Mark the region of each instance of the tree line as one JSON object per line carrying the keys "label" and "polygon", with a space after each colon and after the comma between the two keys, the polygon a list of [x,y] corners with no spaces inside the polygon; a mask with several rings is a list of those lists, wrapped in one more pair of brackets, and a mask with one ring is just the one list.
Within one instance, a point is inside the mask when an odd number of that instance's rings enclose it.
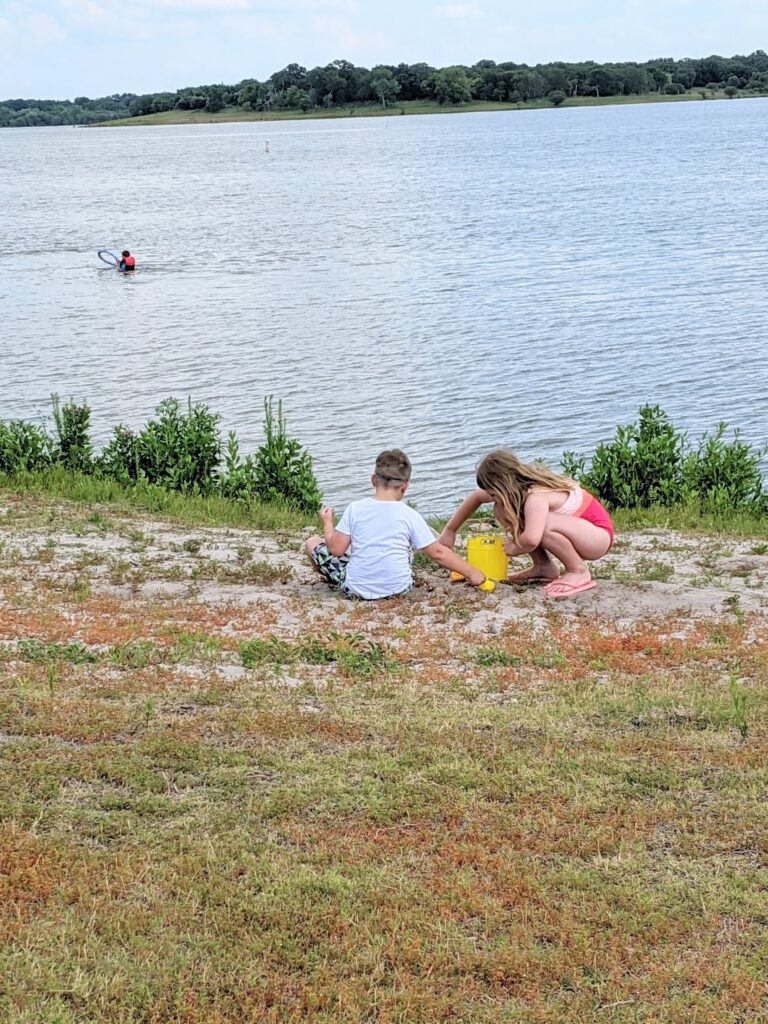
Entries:
{"label": "tree line", "polygon": [[27,127],[70,124],[75,125],[95,123],[117,118],[130,116],[130,107],[137,97],[133,92],[92,99],[84,96],[78,97],[73,101],[65,100],[12,99],[0,101],[0,127]]}
{"label": "tree line", "polygon": [[458,65],[437,69],[425,63],[374,66],[371,70],[341,59],[311,70],[293,62],[264,81],[248,78],[234,85],[217,84],[185,88],[172,92],[115,95],[98,99],[79,97],[72,101],[8,100],[0,103],[0,126],[20,126],[96,123],[100,121],[177,110],[200,110],[216,114],[228,107],[242,107],[257,112],[318,110],[369,104],[391,105],[409,101],[454,105],[483,102],[524,103],[547,100],[557,107],[569,98],[630,96],[657,93],[674,95],[697,89],[703,96],[718,91],[732,97],[743,91],[768,95],[768,55],[761,49],[747,56],[691,58],[657,58],[641,63],[556,62],[534,65],[482,60],[471,66]]}

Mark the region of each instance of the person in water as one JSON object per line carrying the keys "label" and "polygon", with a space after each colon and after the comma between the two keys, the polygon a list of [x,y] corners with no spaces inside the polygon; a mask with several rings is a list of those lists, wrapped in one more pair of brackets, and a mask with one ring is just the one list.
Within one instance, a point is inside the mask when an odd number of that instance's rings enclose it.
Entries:
{"label": "person in water", "polygon": [[[477,468],[478,489],[468,496],[449,520],[439,539],[442,545],[453,549],[458,528],[481,504],[493,502],[494,516],[507,535],[505,549],[510,556],[530,555],[533,564],[529,569],[513,574],[506,582],[519,585],[541,583],[543,592],[553,598],[567,598],[595,587],[587,562],[602,558],[613,545],[614,532],[610,517],[600,502],[570,478],[556,474],[542,467],[523,463],[512,452],[500,449],[491,452],[482,459]],[[563,564],[565,571],[561,576],[556,560]]]}
{"label": "person in water", "polygon": [[136,263],[135,259],[128,250],[122,250],[122,257],[119,262],[118,269],[123,272],[127,272],[135,270],[136,266]]}

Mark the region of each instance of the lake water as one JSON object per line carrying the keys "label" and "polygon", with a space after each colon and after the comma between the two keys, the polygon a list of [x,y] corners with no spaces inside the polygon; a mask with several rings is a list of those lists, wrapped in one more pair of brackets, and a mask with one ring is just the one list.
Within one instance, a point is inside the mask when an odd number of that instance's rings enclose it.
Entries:
{"label": "lake water", "polygon": [[[415,462],[412,498],[424,513],[445,510],[473,484],[473,466],[483,453],[499,444],[556,463],[564,448],[588,452],[646,402],[659,403],[681,425],[698,434],[724,418],[761,444],[768,434],[768,361],[765,342],[768,271],[768,99],[460,115],[116,129],[7,129],[0,133],[0,419],[43,416],[51,391],[90,402],[99,440],[116,421],[138,427],[165,396],[192,397],[221,412],[224,429],[236,429],[247,452],[260,442],[264,395],[283,397],[291,430],[311,449],[326,496],[338,505],[364,493],[373,458],[382,447],[402,446]],[[128,279],[98,263],[95,250],[101,246],[134,251],[140,269]]]}

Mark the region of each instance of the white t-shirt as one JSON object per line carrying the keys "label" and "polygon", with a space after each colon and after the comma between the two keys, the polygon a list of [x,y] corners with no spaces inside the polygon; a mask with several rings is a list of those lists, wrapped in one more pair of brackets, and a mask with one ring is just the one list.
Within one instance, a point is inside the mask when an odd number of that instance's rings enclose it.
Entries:
{"label": "white t-shirt", "polygon": [[346,573],[346,585],[353,594],[366,599],[384,598],[403,592],[412,586],[411,549],[419,550],[434,543],[436,537],[421,515],[401,501],[380,501],[370,497],[350,503],[337,526],[337,531],[350,537],[349,560]]}

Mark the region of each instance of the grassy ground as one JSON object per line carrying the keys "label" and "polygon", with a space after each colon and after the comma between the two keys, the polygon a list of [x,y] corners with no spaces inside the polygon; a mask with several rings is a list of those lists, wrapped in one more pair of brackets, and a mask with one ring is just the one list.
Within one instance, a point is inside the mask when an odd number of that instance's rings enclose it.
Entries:
{"label": "grassy ground", "polygon": [[[457,105],[441,105],[437,102],[419,101],[406,101],[383,108],[380,104],[361,104],[305,112],[287,111],[260,112],[236,107],[228,107],[216,114],[198,110],[188,111],[176,110],[105,122],[91,127],[212,123],[243,121],[265,121],[408,115],[417,114],[462,113],[486,111],[519,110],[551,108],[551,104],[547,99],[518,104],[483,101]],[[656,93],[634,96],[594,97],[572,97],[563,102],[562,107],[612,105],[617,104],[697,101],[703,99],[697,91],[675,95],[667,95]],[[725,93],[707,93],[710,99],[724,99]]]}
{"label": "grassy ground", "polygon": [[[762,541],[676,534],[656,527],[621,535],[594,596],[552,608],[536,593],[481,595],[420,568],[415,595],[378,605],[344,603],[315,583],[296,555],[297,535],[159,519],[129,506],[99,506],[4,490],[0,495],[0,1014],[3,1024],[233,1024],[243,1022],[485,1022],[750,1024],[765,1020],[768,740],[768,549]],[[626,598],[622,616],[610,617],[600,602],[613,592]]]}
{"label": "grassy ground", "polygon": [[105,504],[118,511],[134,511],[172,516],[179,522],[191,525],[218,525],[241,526],[274,531],[299,530],[316,519],[285,507],[253,501],[245,504],[216,496],[208,497],[188,496],[143,483],[127,486],[109,478],[101,478],[55,468],[44,472],[23,474],[11,478],[0,473],[0,488],[12,488],[33,496],[65,498],[87,504]]}

